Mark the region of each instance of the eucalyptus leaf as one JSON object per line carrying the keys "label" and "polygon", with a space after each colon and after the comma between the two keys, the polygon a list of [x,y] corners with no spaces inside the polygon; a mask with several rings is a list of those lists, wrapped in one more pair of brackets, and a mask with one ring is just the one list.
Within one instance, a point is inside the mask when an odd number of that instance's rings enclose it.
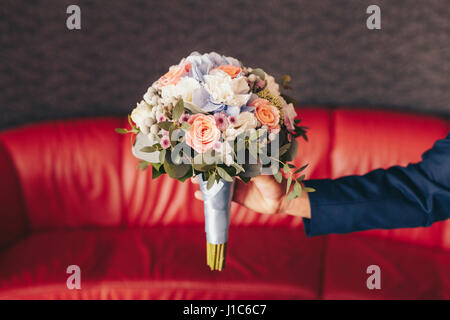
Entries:
{"label": "eucalyptus leaf", "polygon": [[203,110],[195,105],[191,103],[185,102],[184,103],[184,108],[190,111],[190,112],[194,114],[199,113],[203,113]]}
{"label": "eucalyptus leaf", "polygon": [[178,121],[183,113],[184,113],[184,103],[182,99],[180,99],[175,106],[173,110],[173,119],[174,121]]}
{"label": "eucalyptus leaf", "polygon": [[162,149],[160,152],[159,157],[159,161],[160,163],[164,163],[165,162],[166,154],[166,149]]}
{"label": "eucalyptus leaf", "polygon": [[222,168],[221,167],[217,167],[217,171],[221,178],[225,180],[225,181],[232,182],[233,182],[233,178]]}
{"label": "eucalyptus leaf", "polygon": [[309,187],[306,187],[302,189],[306,192],[313,192],[317,191],[313,188]]}
{"label": "eucalyptus leaf", "polygon": [[300,183],[296,182],[295,182],[293,191],[295,192],[296,196],[297,197],[301,197],[302,195],[302,187]]}
{"label": "eucalyptus leaf", "polygon": [[120,134],[127,134],[128,132],[128,130],[124,128],[116,128],[115,131]]}
{"label": "eucalyptus leaf", "polygon": [[191,127],[191,126],[188,122],[184,122],[181,124],[181,128],[187,131],[189,131]]}
{"label": "eucalyptus leaf", "polygon": [[207,190],[211,189],[215,182],[215,174],[211,174],[208,179],[207,184]]}
{"label": "eucalyptus leaf", "polygon": [[140,162],[139,160],[138,168],[142,170],[146,170],[150,164],[149,162],[142,160]]}
{"label": "eucalyptus leaf", "polygon": [[162,175],[162,173],[158,170],[156,168],[152,167],[152,179],[155,179]]}
{"label": "eucalyptus leaf", "polygon": [[307,164],[303,166],[295,171],[294,174],[296,174],[302,171],[307,168],[309,164]]}
{"label": "eucalyptus leaf", "polygon": [[170,130],[170,128],[173,124],[173,122],[169,121],[165,121],[161,122],[157,123],[157,124],[160,128],[165,130],[168,131]]}
{"label": "eucalyptus leaf", "polygon": [[292,200],[296,197],[295,191],[293,189],[288,195],[286,199],[288,202]]}
{"label": "eucalyptus leaf", "polygon": [[280,147],[279,152],[279,156],[281,156],[287,152],[290,148],[291,147],[291,143],[288,143]]}
{"label": "eucalyptus leaf", "polygon": [[146,146],[140,149],[141,152],[151,153],[157,151],[156,147],[154,146]]}
{"label": "eucalyptus leaf", "polygon": [[283,178],[283,176],[281,172],[282,171],[279,171],[277,172],[273,175],[275,179],[278,183],[281,183]]}
{"label": "eucalyptus leaf", "polygon": [[286,161],[293,161],[295,158],[297,154],[298,150],[298,143],[296,140],[292,140],[292,141],[290,144],[290,146],[286,154]]}
{"label": "eucalyptus leaf", "polygon": [[289,175],[288,180],[287,178],[286,193],[287,195],[288,193],[289,192],[292,181],[292,175]]}

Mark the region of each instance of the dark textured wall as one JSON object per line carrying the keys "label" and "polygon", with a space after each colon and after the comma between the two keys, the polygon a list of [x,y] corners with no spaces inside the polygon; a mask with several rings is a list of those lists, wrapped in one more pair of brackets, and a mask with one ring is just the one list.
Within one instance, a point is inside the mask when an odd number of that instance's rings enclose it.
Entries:
{"label": "dark textured wall", "polygon": [[[314,0],[300,0],[202,1],[198,0],[164,1],[43,0],[39,1],[2,0],[0,4],[0,128],[39,120],[96,115],[115,115],[127,113],[141,97],[148,85],[165,72],[166,68],[194,50],[204,52],[213,50],[240,58],[246,65],[263,67],[267,72],[277,75],[288,73],[293,76],[294,93],[303,104],[367,106],[450,114],[450,0]],[[69,31],[66,27],[66,9],[69,4],[78,4],[82,11],[82,31]],[[378,4],[382,11],[382,30],[370,31],[366,28],[366,7],[371,4]]]}

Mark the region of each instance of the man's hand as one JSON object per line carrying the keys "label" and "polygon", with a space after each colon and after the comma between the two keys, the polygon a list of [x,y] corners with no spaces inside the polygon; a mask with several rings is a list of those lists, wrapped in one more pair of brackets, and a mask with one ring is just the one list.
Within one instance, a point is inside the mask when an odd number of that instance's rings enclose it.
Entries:
{"label": "man's hand", "polygon": [[[303,192],[302,197],[290,201],[286,201],[286,185],[277,183],[272,176],[266,175],[261,175],[251,179],[251,181],[247,184],[240,179],[236,179],[233,200],[234,201],[254,211],[261,213],[270,214],[285,213],[300,217],[310,218],[310,206],[307,192]],[[200,190],[195,192],[195,197],[200,200],[202,200],[202,194]],[[198,184],[198,180],[196,177],[191,179],[193,183]]]}

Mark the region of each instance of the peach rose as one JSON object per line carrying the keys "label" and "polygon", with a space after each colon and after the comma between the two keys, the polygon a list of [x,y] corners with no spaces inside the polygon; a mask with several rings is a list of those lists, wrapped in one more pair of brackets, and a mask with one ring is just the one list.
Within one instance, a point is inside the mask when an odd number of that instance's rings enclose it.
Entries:
{"label": "peach rose", "polygon": [[257,119],[261,122],[263,126],[266,125],[270,129],[278,129],[279,127],[280,115],[279,111],[275,106],[271,105],[269,101],[265,99],[261,98],[257,98],[248,105],[255,107],[255,114]]}
{"label": "peach rose", "polygon": [[190,130],[186,134],[186,143],[196,151],[200,153],[203,153],[214,146],[214,144],[220,140],[220,130],[217,128],[216,123],[214,116],[210,115],[200,114],[195,114],[189,118],[189,122],[191,126]]}
{"label": "peach rose", "polygon": [[190,70],[192,65],[188,62],[183,62],[176,66],[174,66],[170,67],[168,72],[159,79],[157,83],[159,87],[163,87],[171,84],[176,85],[179,81],[183,75],[187,74]]}
{"label": "peach rose", "polygon": [[242,71],[243,70],[239,67],[231,65],[222,65],[212,70],[220,70],[226,73],[232,78],[236,78]]}

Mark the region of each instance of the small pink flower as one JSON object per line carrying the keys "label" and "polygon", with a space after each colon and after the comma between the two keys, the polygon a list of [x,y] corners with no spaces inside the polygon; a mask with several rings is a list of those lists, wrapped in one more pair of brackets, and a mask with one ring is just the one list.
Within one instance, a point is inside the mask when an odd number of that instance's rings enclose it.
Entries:
{"label": "small pink flower", "polygon": [[163,122],[167,120],[167,118],[163,115],[159,115],[157,119],[157,122]]}
{"label": "small pink flower", "polygon": [[214,150],[219,152],[220,151],[222,150],[222,143],[218,141],[219,142],[214,143],[213,148]]}
{"label": "small pink flower", "polygon": [[260,88],[264,88],[265,84],[265,81],[261,80],[257,82],[257,86]]}
{"label": "small pink flower", "polygon": [[161,131],[160,131],[163,137],[168,137],[169,136],[169,132],[167,130],[161,129]]}
{"label": "small pink flower", "polygon": [[229,118],[228,116],[228,121],[231,125],[235,125],[236,123],[236,117],[234,116],[230,116]]}
{"label": "small pink flower", "polygon": [[179,122],[180,123],[188,122],[189,121],[190,115],[186,113],[185,113],[180,117]]}
{"label": "small pink flower", "polygon": [[163,149],[166,149],[170,147],[171,145],[170,140],[168,136],[163,136],[161,139],[160,144]]}
{"label": "small pink flower", "polygon": [[226,112],[219,112],[221,113],[217,113],[214,115],[216,122],[216,126],[222,131],[226,130],[228,126],[228,122],[227,117],[225,113]]}

